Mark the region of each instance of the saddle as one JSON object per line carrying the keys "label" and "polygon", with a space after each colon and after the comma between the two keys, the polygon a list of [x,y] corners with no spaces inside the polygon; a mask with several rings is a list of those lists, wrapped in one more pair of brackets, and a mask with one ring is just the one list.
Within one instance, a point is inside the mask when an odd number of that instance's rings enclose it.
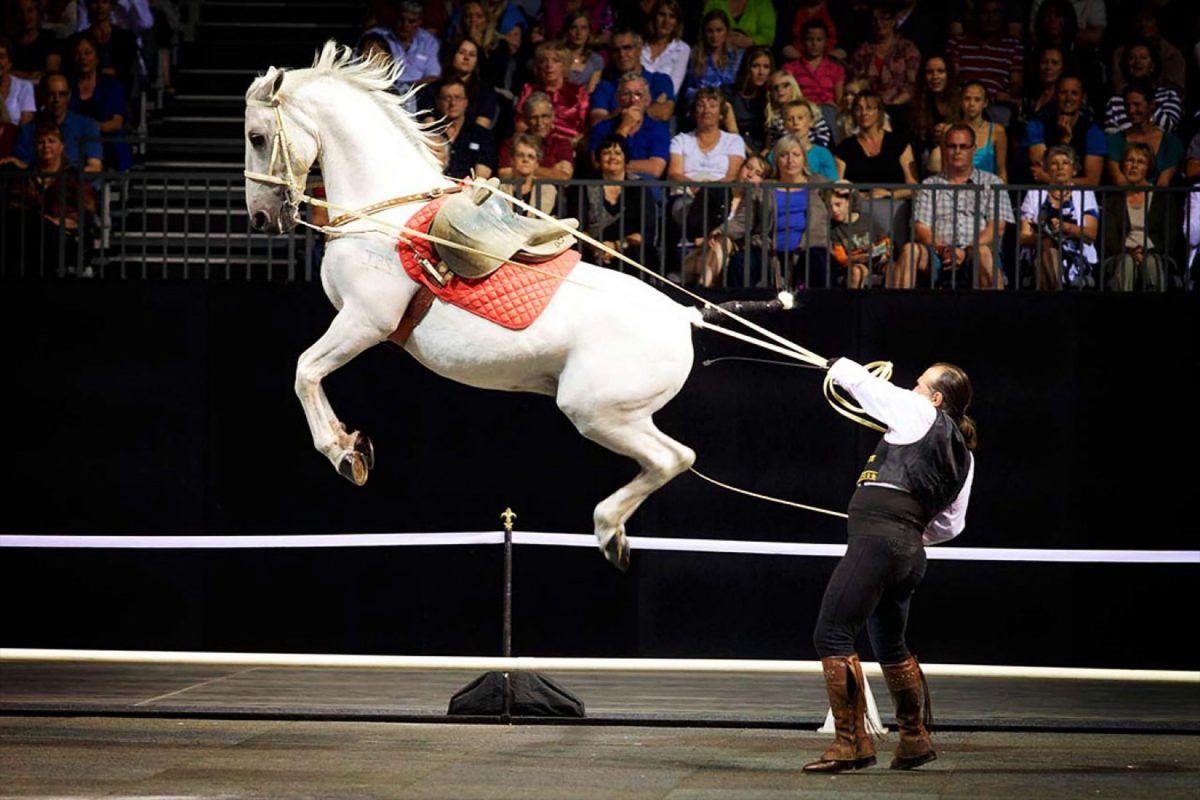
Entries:
{"label": "saddle", "polygon": [[[493,191],[499,184],[499,179],[490,179],[485,186],[451,196],[440,206],[429,230],[430,234],[483,252],[470,252],[438,243],[434,244],[438,256],[450,271],[463,278],[478,279],[493,273],[506,261],[537,263],[547,261],[569,249],[575,243],[575,237],[550,221],[518,216],[504,199]],[[573,218],[561,221],[572,228],[578,228],[578,221]]]}

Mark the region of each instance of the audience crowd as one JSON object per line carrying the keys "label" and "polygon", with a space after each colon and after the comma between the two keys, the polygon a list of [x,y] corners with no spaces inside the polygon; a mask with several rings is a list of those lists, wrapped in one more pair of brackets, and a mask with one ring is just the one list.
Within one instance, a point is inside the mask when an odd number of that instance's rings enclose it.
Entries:
{"label": "audience crowd", "polygon": [[[654,253],[684,281],[899,287],[950,285],[1004,286],[1020,274],[1023,286],[1050,289],[1096,286],[1160,290],[1190,280],[1200,205],[1189,192],[1156,192],[1159,187],[1191,187],[1200,179],[1200,120],[1195,99],[1200,72],[1200,13],[1186,0],[704,0],[374,0],[356,46],[366,56],[405,62],[398,92],[415,87],[412,111],[444,122],[442,159],[448,175],[498,175],[547,211],[579,213],[583,226],[618,247]],[[131,101],[159,65],[143,46],[164,3],[141,0],[5,0],[5,32],[0,41],[0,162],[26,168],[45,163],[37,148],[53,125],[63,146],[62,162],[84,170],[129,168],[129,148],[106,139],[129,128]],[[639,179],[678,181],[675,191],[628,185]],[[1026,193],[1007,188],[1030,184],[1046,186]],[[594,190],[568,181],[597,178]]]}
{"label": "audience crowd", "polygon": [[21,242],[50,253],[67,251],[66,261],[75,262],[74,251],[89,244],[85,231],[95,223],[96,204],[93,184],[81,179],[81,173],[130,170],[135,162],[130,140],[148,88],[171,93],[171,45],[180,25],[177,0],[0,0],[0,159],[0,168],[33,171],[34,177],[7,182],[3,208],[9,233],[5,251]]}
{"label": "audience crowd", "polygon": [[[359,47],[381,36],[415,68],[403,80],[430,83],[424,105],[446,119],[447,174],[498,174],[526,197],[542,182],[560,182],[537,206],[581,215],[583,225],[612,246],[658,255],[681,280],[712,286],[727,281],[783,285],[1003,287],[1018,274],[1024,286],[1051,289],[1090,287],[1159,290],[1188,279],[1190,223],[1200,205],[1181,193],[1155,193],[1155,187],[1190,186],[1200,177],[1200,127],[1190,87],[1200,76],[1199,17],[1184,0],[706,0],[502,0],[380,1]],[[473,138],[474,165],[455,157],[465,125]],[[637,178],[679,183],[673,191],[628,184]],[[570,178],[599,179],[572,192]],[[1047,188],[1019,193],[1008,186],[1042,184]]]}

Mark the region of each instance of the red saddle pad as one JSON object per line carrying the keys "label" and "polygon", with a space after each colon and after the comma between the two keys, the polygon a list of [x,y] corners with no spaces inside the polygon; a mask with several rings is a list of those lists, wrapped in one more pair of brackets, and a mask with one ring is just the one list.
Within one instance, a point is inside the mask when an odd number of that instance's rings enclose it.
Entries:
{"label": "red saddle pad", "polygon": [[[526,265],[507,263],[486,277],[473,280],[452,275],[443,287],[422,266],[422,260],[435,264],[439,261],[432,242],[415,237],[400,240],[397,249],[403,266],[409,276],[429,289],[436,297],[495,323],[514,330],[524,329],[534,322],[544,310],[563,281],[582,257],[578,251],[568,250],[549,261]],[[448,197],[440,197],[428,203],[408,221],[407,227],[420,232],[427,232],[439,207]]]}

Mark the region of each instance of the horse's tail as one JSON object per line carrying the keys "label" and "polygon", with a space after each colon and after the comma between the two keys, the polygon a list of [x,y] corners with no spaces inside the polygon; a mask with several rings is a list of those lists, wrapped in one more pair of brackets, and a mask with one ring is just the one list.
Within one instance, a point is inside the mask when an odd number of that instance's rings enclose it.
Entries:
{"label": "horse's tail", "polygon": [[709,323],[719,323],[725,315],[720,309],[739,315],[748,312],[789,310],[795,307],[795,299],[793,294],[783,290],[774,299],[767,301],[730,301],[720,304],[716,307],[709,305],[701,309],[696,309],[699,313],[699,318],[692,321],[694,325],[700,322]]}

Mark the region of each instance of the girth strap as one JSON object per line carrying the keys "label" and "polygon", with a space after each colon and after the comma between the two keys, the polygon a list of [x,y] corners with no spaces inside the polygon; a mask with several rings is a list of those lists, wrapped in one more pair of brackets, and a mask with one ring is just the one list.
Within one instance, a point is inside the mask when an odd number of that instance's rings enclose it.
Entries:
{"label": "girth strap", "polygon": [[434,294],[425,285],[420,285],[417,292],[411,300],[396,328],[387,339],[402,347],[406,344],[416,326],[421,322],[428,312],[435,298]]}

